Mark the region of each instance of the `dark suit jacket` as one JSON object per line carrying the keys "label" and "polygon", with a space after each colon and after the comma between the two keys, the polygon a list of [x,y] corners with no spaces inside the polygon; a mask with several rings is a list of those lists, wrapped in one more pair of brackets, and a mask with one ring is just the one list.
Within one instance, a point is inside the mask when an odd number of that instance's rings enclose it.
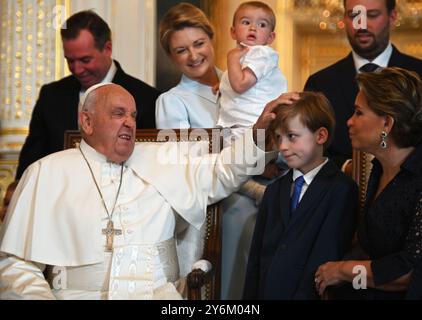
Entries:
{"label": "dark suit jacket", "polygon": [[329,161],[316,176],[307,190],[295,211],[290,219],[290,197],[292,181],[292,171],[267,187],[258,215],[250,252],[245,282],[244,299],[317,299],[317,293],[314,286],[314,275],[318,267],[328,261],[341,260],[349,248],[355,230],[357,213],[358,193],[356,184],[339,170],[333,162]]}
{"label": "dark suit jacket", "polygon": [[[43,157],[52,153],[63,150],[64,144],[64,132],[67,130],[78,130],[78,111],[79,95],[81,88],[80,84],[74,76],[70,76],[57,81],[43,86],[40,91],[39,97],[33,110],[29,128],[29,134],[21,151],[19,161],[16,178],[19,179],[27,167],[34,162]],[[137,119],[137,128],[155,128],[155,102],[161,92],[143,82],[127,74],[123,71],[119,63],[115,61],[117,69],[113,82],[122,86],[132,94],[136,102],[138,114]]]}
{"label": "dark suit jacket", "polygon": [[[346,159],[351,159],[352,153],[352,148],[348,133],[347,120],[354,114],[354,104],[358,91],[357,83],[355,79],[356,75],[356,71],[352,54],[351,52],[347,57],[328,67],[310,76],[305,85],[305,91],[315,91],[324,93],[331,103],[337,120],[333,142],[327,151],[327,156],[340,166]],[[400,53],[393,45],[393,51],[389,62],[389,66],[399,67],[417,72],[422,78],[422,60]]]}

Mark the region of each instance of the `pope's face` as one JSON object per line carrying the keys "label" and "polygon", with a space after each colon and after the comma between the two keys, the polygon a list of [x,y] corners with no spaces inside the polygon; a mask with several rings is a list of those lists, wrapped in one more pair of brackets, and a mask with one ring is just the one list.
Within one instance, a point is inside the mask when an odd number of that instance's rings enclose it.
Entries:
{"label": "pope's face", "polygon": [[[97,89],[96,95],[105,95],[98,100],[103,103],[98,103],[94,108],[93,112],[87,111],[85,113],[88,120],[87,130],[84,130],[88,137],[89,143],[94,149],[107,157],[107,159],[116,163],[121,163],[127,160],[133,152],[135,140],[136,128],[136,107],[134,99],[127,91],[119,87],[114,87],[110,90],[106,87]],[[103,89],[108,90],[103,94]]]}

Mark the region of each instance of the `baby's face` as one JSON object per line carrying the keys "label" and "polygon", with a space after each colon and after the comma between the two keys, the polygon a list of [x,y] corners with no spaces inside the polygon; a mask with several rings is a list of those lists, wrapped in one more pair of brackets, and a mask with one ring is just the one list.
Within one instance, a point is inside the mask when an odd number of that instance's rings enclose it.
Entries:
{"label": "baby's face", "polygon": [[239,10],[236,15],[234,24],[231,28],[231,34],[233,39],[242,44],[250,46],[261,45],[268,45],[272,43],[275,37],[275,33],[272,31],[273,27],[271,21],[270,15],[264,10],[260,8],[246,7]]}

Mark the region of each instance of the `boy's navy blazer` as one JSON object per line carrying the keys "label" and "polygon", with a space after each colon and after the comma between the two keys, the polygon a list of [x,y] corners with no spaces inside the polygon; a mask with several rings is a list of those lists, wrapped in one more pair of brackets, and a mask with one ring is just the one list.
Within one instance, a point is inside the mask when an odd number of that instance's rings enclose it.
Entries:
{"label": "boy's navy blazer", "polygon": [[272,184],[267,187],[258,215],[250,252],[245,283],[244,299],[314,299],[318,297],[314,287],[314,273],[320,265],[328,261],[341,260],[349,248],[355,230],[358,204],[358,191],[357,186],[353,180],[343,174],[332,161],[328,161],[318,173],[308,188],[297,208],[290,218],[290,199],[292,184],[292,170]]}

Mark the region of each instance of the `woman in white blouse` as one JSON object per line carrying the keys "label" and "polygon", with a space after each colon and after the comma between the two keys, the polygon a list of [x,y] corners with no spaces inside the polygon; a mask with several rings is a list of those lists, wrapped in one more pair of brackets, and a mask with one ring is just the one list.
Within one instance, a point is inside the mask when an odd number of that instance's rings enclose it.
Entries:
{"label": "woman in white blouse", "polygon": [[186,3],[181,3],[169,9],[160,24],[160,42],[167,55],[183,74],[180,83],[175,87],[161,95],[156,102],[156,125],[158,129],[181,128],[214,128],[218,118],[218,96],[217,90],[222,72],[215,67],[214,56],[214,50],[212,41],[214,34],[213,27],[203,12],[193,5]]}
{"label": "woman in white blouse", "polygon": [[[193,5],[186,3],[181,3],[171,8],[166,14],[160,24],[160,43],[167,55],[183,74],[180,83],[175,87],[161,95],[156,101],[156,129],[193,128],[214,128],[217,124],[219,113],[219,101],[218,87],[222,72],[216,68],[214,60],[214,50],[212,42],[214,34],[213,27],[203,12]],[[233,194],[222,202],[223,218],[222,275],[222,299],[240,299],[243,287],[246,266],[258,205],[265,189],[265,183],[250,179],[238,192]]]}

